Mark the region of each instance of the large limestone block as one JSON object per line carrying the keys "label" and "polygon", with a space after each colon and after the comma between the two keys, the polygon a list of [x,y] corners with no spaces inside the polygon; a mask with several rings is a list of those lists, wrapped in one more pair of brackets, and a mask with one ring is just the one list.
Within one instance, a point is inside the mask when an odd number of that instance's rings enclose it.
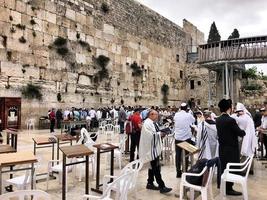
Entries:
{"label": "large limestone block", "polygon": [[77,40],[76,35],[77,34],[75,30],[69,29],[68,30],[68,39],[71,40],[75,40],[73,41]]}
{"label": "large limestone block", "polygon": [[86,24],[86,16],[77,12],[76,13],[76,21],[81,24],[84,25]]}
{"label": "large limestone block", "polygon": [[6,76],[22,77],[22,75],[23,77],[22,68],[20,64],[10,62],[2,61],[1,64],[1,73],[5,75]]}
{"label": "large limestone block", "polygon": [[[9,37],[7,41],[7,48],[11,50],[24,52],[28,52],[30,51],[29,46],[27,41],[25,42],[27,43],[23,43],[19,42],[19,40],[18,39],[14,39]],[[27,38],[25,39],[27,40]]]}
{"label": "large limestone block", "polygon": [[6,7],[14,10],[16,5],[16,4],[15,0],[5,0],[5,5]]}
{"label": "large limestone block", "polygon": [[45,1],[45,10],[50,11],[48,12],[56,13],[56,8],[57,8],[55,3],[54,3],[50,1]]}
{"label": "large limestone block", "polygon": [[16,9],[18,12],[25,13],[26,11],[26,3],[25,3],[21,1],[16,1]]}
{"label": "large limestone block", "polygon": [[46,11],[46,20],[51,23],[56,24],[56,20],[57,18],[56,14]]}
{"label": "large limestone block", "polygon": [[85,85],[91,85],[91,82],[89,77],[85,75],[80,75],[79,78],[78,84]]}
{"label": "large limestone block", "polygon": [[10,14],[12,17],[13,18],[12,23],[16,24],[20,24],[21,22],[21,13],[16,11],[11,10]]}
{"label": "large limestone block", "polygon": [[76,62],[80,64],[86,64],[86,58],[85,54],[82,54],[76,53]]}
{"label": "large limestone block", "polygon": [[95,46],[95,42],[93,37],[89,35],[86,35],[86,40],[85,38],[86,42],[88,42],[90,46]]}
{"label": "large limestone block", "polygon": [[59,28],[58,27],[56,24],[50,23],[48,22],[47,26],[46,27],[46,32],[51,35],[56,36],[58,35]]}
{"label": "large limestone block", "polygon": [[66,15],[65,16],[69,19],[73,20],[74,22],[76,19],[76,15],[74,10],[67,8],[66,11]]}
{"label": "large limestone block", "polygon": [[67,81],[69,82],[67,83],[75,83],[76,85],[77,81],[78,75],[77,73],[67,72],[68,77]]}
{"label": "large limestone block", "polygon": [[10,13],[9,9],[2,7],[0,7],[0,21],[9,22],[9,17]]}
{"label": "large limestone block", "polygon": [[115,35],[114,26],[108,24],[104,24],[103,31],[103,32],[108,34]]}

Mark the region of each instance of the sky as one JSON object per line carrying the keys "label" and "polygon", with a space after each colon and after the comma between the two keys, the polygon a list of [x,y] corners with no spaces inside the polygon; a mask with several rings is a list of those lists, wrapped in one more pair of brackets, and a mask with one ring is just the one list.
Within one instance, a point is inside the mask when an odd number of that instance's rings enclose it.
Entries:
{"label": "sky", "polygon": [[[211,24],[214,20],[222,40],[227,39],[232,32],[234,28],[237,28],[241,37],[246,37],[263,35],[267,35],[267,0],[136,0],[143,4],[182,27],[182,23],[184,18],[192,23],[205,34],[205,40],[207,40]],[[262,70],[267,76],[267,64],[259,65],[260,64],[255,64],[260,72]],[[246,65],[249,67],[255,65]]]}

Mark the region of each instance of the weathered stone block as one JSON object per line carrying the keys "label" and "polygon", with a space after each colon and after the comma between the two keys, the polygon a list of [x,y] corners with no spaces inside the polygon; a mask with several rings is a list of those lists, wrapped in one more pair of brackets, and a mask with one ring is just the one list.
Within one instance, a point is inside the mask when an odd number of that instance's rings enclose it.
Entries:
{"label": "weathered stone block", "polygon": [[82,54],[76,53],[76,62],[80,64],[86,64],[86,58],[85,54]]}
{"label": "weathered stone block", "polygon": [[45,19],[49,22],[55,24],[56,24],[57,17],[56,14],[46,11],[45,17],[46,15]]}
{"label": "weathered stone block", "polygon": [[24,2],[20,1],[16,1],[16,9],[18,12],[25,13],[26,11],[26,4]]}
{"label": "weathered stone block", "polygon": [[50,1],[45,1],[45,10],[50,11],[48,12],[56,13],[56,7],[55,3],[54,3]]}
{"label": "weathered stone block", "polygon": [[2,61],[1,64],[1,73],[5,75],[6,76],[18,77],[22,77],[23,73],[22,75],[21,65],[19,64],[14,63],[6,61]]}
{"label": "weathered stone block", "polygon": [[91,85],[91,82],[89,77],[85,75],[79,75],[79,79],[78,84],[85,85]]}
{"label": "weathered stone block", "polygon": [[21,22],[21,13],[16,11],[11,10],[11,13],[10,14],[12,17],[13,18],[12,23],[16,24],[20,24]]}
{"label": "weathered stone block", "polygon": [[103,32],[108,34],[115,35],[114,26],[108,24],[104,24],[103,28]]}
{"label": "weathered stone block", "polygon": [[70,19],[74,21],[76,20],[76,15],[74,10],[68,8],[67,7],[65,16],[69,19]]}
{"label": "weathered stone block", "polygon": [[86,16],[81,14],[77,12],[76,13],[76,21],[81,24],[84,25],[86,24]]}
{"label": "weathered stone block", "polygon": [[6,7],[14,10],[16,5],[16,4],[15,0],[5,0],[5,5]]}

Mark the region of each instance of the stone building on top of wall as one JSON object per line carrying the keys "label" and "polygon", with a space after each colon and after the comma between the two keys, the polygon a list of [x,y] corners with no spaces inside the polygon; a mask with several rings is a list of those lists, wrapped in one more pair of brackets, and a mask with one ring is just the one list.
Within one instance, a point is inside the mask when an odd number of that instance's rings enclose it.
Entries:
{"label": "stone building on top of wall", "polygon": [[[204,42],[204,34],[198,30],[196,26],[185,20],[182,28],[152,10],[133,0],[111,0],[107,1],[85,0],[2,0],[0,6],[0,96],[7,97],[22,97],[22,120],[31,117],[37,118],[42,115],[46,115],[47,111],[52,107],[58,108],[73,107],[93,107],[112,105],[119,105],[123,103],[127,105],[163,105],[162,84],[169,85],[168,100],[168,105],[177,105],[181,102],[192,99],[202,105],[207,105],[207,74],[205,70],[200,69],[196,63],[188,60],[188,53],[192,52],[197,45]],[[39,100],[27,98],[36,90],[40,91],[43,97]],[[26,91],[22,94],[22,90]]]}

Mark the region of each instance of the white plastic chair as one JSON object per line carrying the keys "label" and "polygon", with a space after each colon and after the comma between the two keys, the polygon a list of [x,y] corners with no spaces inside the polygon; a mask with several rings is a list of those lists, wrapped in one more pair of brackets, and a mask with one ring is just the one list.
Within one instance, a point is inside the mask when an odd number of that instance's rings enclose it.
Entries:
{"label": "white plastic chair", "polygon": [[114,125],[110,124],[106,124],[105,126],[104,133],[107,137],[110,137],[110,140],[114,135]]}
{"label": "white plastic chair", "polygon": [[133,179],[134,172],[129,172],[124,174],[123,174],[118,177],[104,189],[102,196],[86,195],[83,196],[83,200],[92,199],[111,200],[112,200],[110,196],[111,194],[111,189],[115,187],[120,189],[116,192],[116,200],[127,200],[127,196],[131,182],[132,177]]}
{"label": "white plastic chair", "polygon": [[[130,183],[128,190],[130,192],[134,191],[135,193],[135,199],[137,199],[137,195],[136,184],[139,172],[141,169],[143,165],[143,162],[140,160],[136,160],[129,163],[122,169],[122,170],[119,176],[120,176],[124,174],[128,174],[129,172],[133,172],[133,175],[131,180]],[[109,187],[108,180],[109,182],[110,178],[117,178],[117,176],[105,175],[103,179],[103,187],[105,191],[105,188]],[[118,192],[121,192],[120,189],[121,186],[119,185],[113,185],[111,188],[111,190]],[[128,198],[124,199],[125,200]]]}
{"label": "white plastic chair", "polygon": [[[207,200],[208,198],[208,193],[207,195],[208,189],[208,187],[212,185],[211,184],[213,173],[214,167],[210,167],[210,169],[207,168],[207,165],[199,174],[193,173],[183,173],[181,178],[180,187],[180,200],[182,200],[184,195],[184,187],[186,187],[190,188],[190,199],[193,200],[194,198],[194,191],[200,191],[201,193],[201,199],[203,200]],[[187,183],[186,177],[188,176],[192,176],[199,177],[203,175],[208,170],[209,170],[209,174],[207,180],[205,184],[205,186],[194,185],[188,182]],[[212,187],[210,187],[210,193],[212,197]]]}
{"label": "white plastic chair", "polygon": [[[253,159],[253,155],[249,157],[242,163],[228,163],[225,170],[221,177],[221,195],[226,195],[226,182],[230,182],[237,183],[241,184],[243,193],[244,200],[248,200],[247,181],[248,176]],[[246,169],[246,175],[244,176],[236,174],[233,173],[238,172],[244,172]],[[231,170],[231,167],[238,167],[236,168],[232,168]]]}
{"label": "white plastic chair", "polygon": [[25,197],[29,197],[26,199],[31,199],[32,196],[32,200],[52,200],[49,194],[43,191],[39,190],[19,190],[21,191],[17,191],[4,194],[0,196],[0,199],[3,200],[12,200],[14,199],[19,200],[23,200],[27,198]]}
{"label": "white plastic chair", "polygon": [[105,130],[105,125],[108,123],[105,121],[106,120],[102,121],[99,123],[99,127],[98,130],[100,134],[103,134]]}
{"label": "white plastic chair", "polygon": [[[4,185],[9,186],[7,185],[12,185],[16,187],[19,190],[26,190],[28,186],[29,188],[31,184],[31,170],[26,170],[25,174],[20,176],[15,177],[10,179],[4,180]],[[34,181],[33,184],[35,189],[35,172],[34,174],[33,181]]]}
{"label": "white plastic chair", "polygon": [[25,123],[27,127],[27,130],[33,129],[32,130],[35,128],[35,119],[31,118],[29,119],[27,119]]}
{"label": "white plastic chair", "polygon": [[163,138],[163,144],[162,151],[163,159],[165,162],[171,158],[172,158],[172,161],[174,161],[174,140],[175,142],[174,134],[170,134],[172,135],[167,135],[167,136]]}
{"label": "white plastic chair", "polygon": [[[95,148],[93,148],[93,145],[96,144],[92,139],[89,134],[87,130],[84,128],[82,128],[81,131],[81,133],[79,141],[78,140],[77,144],[83,144],[88,148],[93,151],[95,151]],[[92,176],[94,177],[96,169],[95,154],[93,154],[89,156],[89,163],[91,163],[92,172]],[[79,181],[81,181],[85,166],[84,162],[83,164],[79,165],[75,165],[75,170],[77,166],[81,166],[83,167],[79,169]],[[83,161],[86,159],[84,158],[77,158],[77,161]]]}
{"label": "white plastic chair", "polygon": [[[51,173],[55,172],[58,173],[58,177],[60,185],[62,182],[63,166],[63,165],[62,161],[58,160],[50,160],[48,163],[47,182],[46,180],[47,184],[47,186],[46,190],[48,190],[48,182],[50,174]],[[68,173],[72,172],[73,168],[74,165],[71,165],[66,167],[66,173]],[[75,162],[76,160],[76,158],[72,158],[71,160],[70,158],[70,162]],[[57,164],[53,166],[52,167],[52,163],[59,163]],[[66,184],[67,186],[67,175],[66,177]],[[66,192],[68,188],[66,186],[66,190]]]}

